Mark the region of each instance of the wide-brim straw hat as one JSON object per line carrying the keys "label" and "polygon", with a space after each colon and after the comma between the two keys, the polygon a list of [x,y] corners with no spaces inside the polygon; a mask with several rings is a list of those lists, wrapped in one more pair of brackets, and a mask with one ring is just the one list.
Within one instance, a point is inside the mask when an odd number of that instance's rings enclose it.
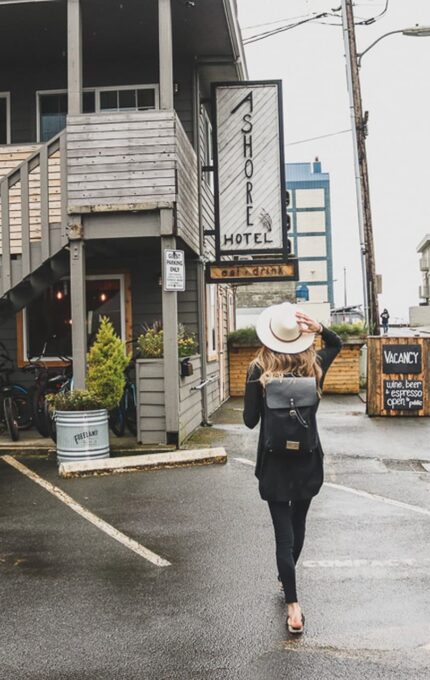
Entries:
{"label": "wide-brim straw hat", "polygon": [[256,331],[259,338],[263,345],[273,351],[288,354],[296,354],[306,350],[314,343],[315,333],[303,333],[299,327],[296,316],[296,311],[303,311],[296,305],[285,301],[284,303],[268,307],[261,313],[257,320],[256,327]]}

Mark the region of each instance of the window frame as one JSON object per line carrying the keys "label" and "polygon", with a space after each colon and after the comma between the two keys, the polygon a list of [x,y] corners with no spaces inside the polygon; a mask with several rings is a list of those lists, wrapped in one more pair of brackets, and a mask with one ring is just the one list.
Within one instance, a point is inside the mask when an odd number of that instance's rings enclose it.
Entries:
{"label": "window frame", "polygon": [[[121,329],[121,339],[124,343],[131,341],[132,331],[131,288],[131,277],[129,272],[109,272],[105,273],[88,274],[85,280],[120,280]],[[27,309],[25,308],[17,314],[17,365],[21,368],[28,363],[27,355],[28,347],[28,324]],[[42,361],[51,367],[67,365],[57,357],[43,357]],[[64,277],[60,280],[67,280],[70,282],[69,278]]]}
{"label": "window frame", "polygon": [[[153,89],[155,93],[154,102],[154,111],[159,109],[159,84],[141,84],[139,85],[124,85],[118,86],[114,85],[110,86],[94,87],[86,87],[82,89],[82,92],[94,92],[95,114],[108,115],[113,111],[107,111],[105,112],[100,110],[100,93],[103,91],[107,91],[116,90],[114,91],[128,90]],[[41,123],[40,114],[41,112],[40,97],[46,95],[54,95],[69,94],[67,89],[56,89],[52,90],[36,90],[36,137],[37,143],[41,143]]]}
{"label": "window frame", "polygon": [[[206,346],[206,351],[207,359],[209,362],[218,360],[219,342],[219,332],[218,309],[218,288],[217,284],[207,284],[206,289],[206,333],[207,337]],[[211,296],[212,290],[214,295],[214,306],[213,319],[214,323],[212,327],[212,315],[210,314],[211,306]],[[213,338],[215,341],[214,345],[212,342]]]}
{"label": "window frame", "polygon": [[5,145],[11,145],[11,96],[10,91],[0,92],[0,99],[6,99],[6,141]]}

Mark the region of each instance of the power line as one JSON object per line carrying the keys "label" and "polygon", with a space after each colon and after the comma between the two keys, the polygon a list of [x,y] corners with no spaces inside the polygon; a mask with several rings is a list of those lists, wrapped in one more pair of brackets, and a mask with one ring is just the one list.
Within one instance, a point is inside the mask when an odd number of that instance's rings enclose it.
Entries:
{"label": "power line", "polygon": [[[330,17],[341,18],[338,13],[340,8],[330,11],[324,12],[310,16],[294,23],[278,27],[274,29],[257,33],[244,39],[243,43],[246,45],[265,39],[312,21],[314,21],[323,25],[342,26],[341,22],[337,23],[318,20]],[[365,18],[355,22],[355,25],[364,26],[372,24],[379,20],[387,13],[389,6],[389,0],[385,0],[385,5],[383,11],[373,17],[365,19]],[[274,22],[267,22],[267,24],[261,24],[261,26],[279,23],[281,20]],[[254,27],[257,28],[258,24]]]}
{"label": "power line", "polygon": [[280,27],[276,29],[271,30],[256,34],[247,38],[243,41],[245,45],[253,43],[289,30],[296,27],[309,22],[315,20],[322,18],[329,15],[328,11],[300,21],[295,23]]}
{"label": "power line", "polygon": [[300,144],[325,138],[331,137],[351,132],[351,128],[344,130],[314,137],[300,140],[292,142],[286,143],[285,146],[288,146]]}
{"label": "power line", "polygon": [[302,14],[297,16],[285,18],[268,22],[260,23],[255,25],[245,26],[240,28],[243,30],[249,30],[263,27],[278,24],[284,22],[294,21],[295,20],[304,18],[310,16],[312,16],[308,14]]}

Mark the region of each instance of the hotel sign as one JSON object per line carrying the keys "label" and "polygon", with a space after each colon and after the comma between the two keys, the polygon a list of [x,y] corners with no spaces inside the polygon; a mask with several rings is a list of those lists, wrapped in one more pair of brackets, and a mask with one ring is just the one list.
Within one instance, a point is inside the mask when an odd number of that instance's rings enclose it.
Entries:
{"label": "hotel sign", "polygon": [[215,83],[213,87],[214,127],[215,210],[217,262],[222,256],[244,254],[248,255],[269,254],[286,255],[286,198],[283,150],[282,105],[281,81],[249,81],[237,83]]}
{"label": "hotel sign", "polygon": [[250,262],[230,262],[218,263],[209,265],[206,271],[206,278],[208,283],[246,283],[258,281],[286,281],[290,280],[294,281],[298,280],[298,263],[297,259],[292,259],[286,262],[275,261],[262,263]]}

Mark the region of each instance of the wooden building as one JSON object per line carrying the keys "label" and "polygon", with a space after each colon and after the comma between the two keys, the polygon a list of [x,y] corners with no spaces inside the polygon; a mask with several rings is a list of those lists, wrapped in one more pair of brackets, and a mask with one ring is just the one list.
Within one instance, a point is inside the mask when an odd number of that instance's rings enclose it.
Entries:
{"label": "wooden building", "polygon": [[[59,354],[73,353],[75,385],[84,387],[86,350],[101,314],[108,314],[124,341],[138,335],[143,324],[161,320],[164,328],[163,390],[153,405],[151,396],[141,394],[139,440],[177,442],[183,439],[180,417],[194,425],[208,417],[228,395],[226,336],[233,318],[231,290],[225,286],[205,286],[204,263],[214,258],[213,194],[211,116],[209,97],[211,82],[247,78],[235,0],[54,0],[0,0],[0,217],[1,221],[0,272],[0,337],[19,366],[30,356],[38,356],[47,341],[48,361],[57,362]],[[191,400],[179,376],[177,340],[179,322],[197,334],[200,353],[192,359],[199,379]],[[165,248],[185,251],[186,291],[166,292],[162,284],[162,259]],[[194,412],[187,416],[187,403]]]}

